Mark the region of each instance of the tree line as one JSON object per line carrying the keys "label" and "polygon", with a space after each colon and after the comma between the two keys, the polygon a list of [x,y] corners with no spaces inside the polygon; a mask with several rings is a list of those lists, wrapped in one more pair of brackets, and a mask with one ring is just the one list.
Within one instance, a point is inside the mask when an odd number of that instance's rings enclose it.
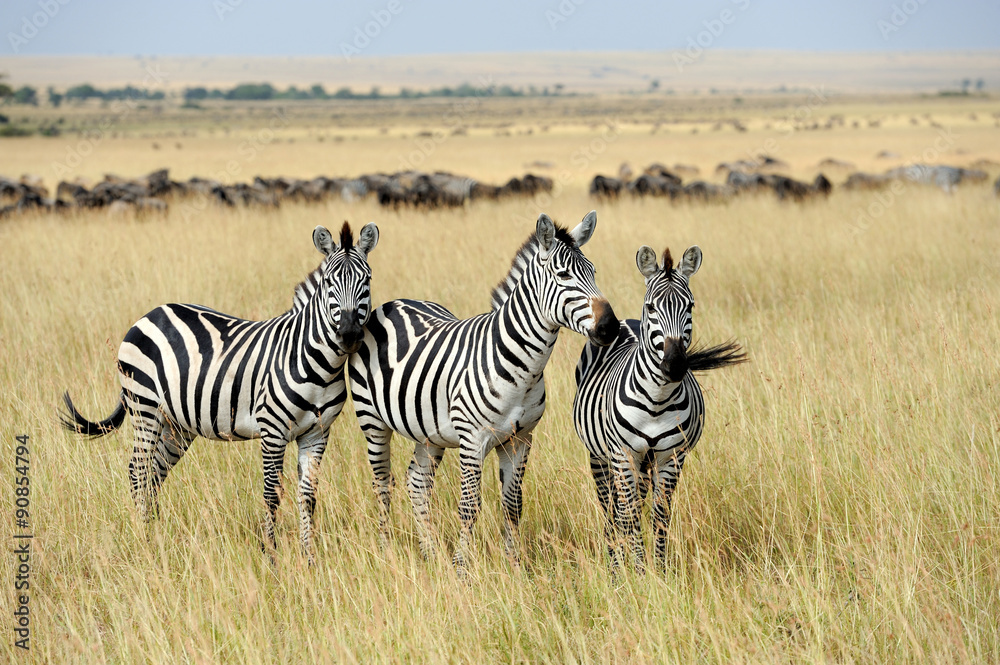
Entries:
{"label": "tree line", "polygon": [[[563,84],[541,87],[531,86],[517,88],[507,85],[474,86],[465,82],[454,87],[448,86],[420,90],[404,87],[394,93],[383,93],[378,86],[359,92],[345,86],[329,93],[321,83],[304,89],[293,85],[282,90],[268,83],[242,83],[229,88],[186,87],[181,94],[186,106],[197,106],[198,102],[206,100],[248,101],[261,100],[344,100],[458,98],[490,96],[509,97],[559,96],[565,94]],[[63,102],[83,101],[94,99],[105,101],[126,100],[139,100],[160,101],[168,96],[164,90],[151,90],[128,85],[123,87],[103,89],[86,83],[73,86],[61,92],[50,86],[46,91],[48,104],[58,108]],[[42,100],[37,88],[25,85],[16,89],[3,82],[0,74],[0,102],[37,106]]]}

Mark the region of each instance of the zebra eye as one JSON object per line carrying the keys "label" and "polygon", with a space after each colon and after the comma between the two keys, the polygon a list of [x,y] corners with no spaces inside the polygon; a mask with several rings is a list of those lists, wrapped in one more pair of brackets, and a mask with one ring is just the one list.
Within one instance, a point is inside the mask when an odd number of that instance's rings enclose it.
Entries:
{"label": "zebra eye", "polygon": [[571,272],[565,271],[567,270],[563,270],[556,273],[557,278],[561,279],[562,280],[567,280],[571,278],[572,277],[570,273]]}
{"label": "zebra eye", "polygon": [[646,303],[645,306],[646,311],[650,314],[655,314],[655,307],[651,304]]}

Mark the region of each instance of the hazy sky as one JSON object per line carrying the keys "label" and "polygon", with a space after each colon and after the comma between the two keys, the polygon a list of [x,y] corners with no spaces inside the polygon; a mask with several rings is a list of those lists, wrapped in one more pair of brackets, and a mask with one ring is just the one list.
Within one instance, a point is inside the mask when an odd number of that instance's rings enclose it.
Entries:
{"label": "hazy sky", "polygon": [[345,49],[358,56],[437,53],[523,51],[676,50],[696,43],[726,49],[872,50],[880,51],[1000,49],[1000,2],[989,0],[728,0],[643,2],[638,0],[509,0],[489,3],[470,0],[357,0],[349,2],[245,0],[1,0],[0,13],[3,40],[0,55],[87,54],[124,55],[341,55]]}

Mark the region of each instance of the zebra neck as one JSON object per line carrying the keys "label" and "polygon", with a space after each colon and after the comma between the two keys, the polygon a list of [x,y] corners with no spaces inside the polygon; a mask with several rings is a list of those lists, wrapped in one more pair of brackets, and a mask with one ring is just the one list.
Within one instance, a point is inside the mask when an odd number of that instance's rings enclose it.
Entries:
{"label": "zebra neck", "polygon": [[[325,304],[318,289],[311,296],[302,308],[290,312],[290,329],[298,331],[299,343],[289,350],[296,360],[316,365],[316,369],[324,380],[330,381],[340,374],[339,370],[345,362],[347,357],[343,350],[335,343],[333,331],[328,319],[324,312]],[[326,363],[315,363],[321,357]]]}
{"label": "zebra neck", "polygon": [[537,376],[541,374],[550,356],[558,336],[559,325],[547,320],[543,313],[542,301],[543,295],[540,290],[537,264],[532,260],[516,284],[505,302],[490,314],[494,319],[493,328],[498,331],[498,342],[509,348],[516,347],[518,354],[518,358],[522,371],[531,376]]}
{"label": "zebra neck", "polygon": [[629,368],[623,375],[633,389],[639,389],[655,403],[662,404],[673,400],[682,386],[682,382],[671,383],[661,369],[658,355],[650,345],[645,336],[640,333],[641,337],[629,361]]}

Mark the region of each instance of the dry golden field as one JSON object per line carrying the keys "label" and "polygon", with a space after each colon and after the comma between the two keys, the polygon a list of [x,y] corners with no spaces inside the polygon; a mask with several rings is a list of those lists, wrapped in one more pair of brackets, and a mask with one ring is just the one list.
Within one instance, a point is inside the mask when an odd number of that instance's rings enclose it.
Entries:
{"label": "dry golden field", "polygon": [[[579,120],[555,122],[559,109],[539,110],[497,137],[503,107],[469,121],[469,134],[441,140],[420,164],[501,182],[535,160],[552,161],[558,191],[545,200],[478,203],[459,210],[393,212],[372,202],[286,205],[275,211],[215,209],[187,215],[176,201],[165,219],[131,220],[93,213],[0,220],[0,516],[14,533],[15,436],[31,436],[31,653],[13,648],[11,611],[0,622],[3,659],[40,663],[231,662],[1000,662],[1000,204],[988,185],[962,185],[954,195],[909,184],[899,196],[838,190],[827,200],[785,205],[765,195],[717,205],[676,204],[660,199],[596,203],[584,193],[590,175],[653,162],[697,164],[708,178],[716,162],[747,157],[772,138],[796,175],[811,176],[822,157],[848,159],[864,170],[883,170],[932,148],[943,131],[954,137],[934,161],[958,164],[1000,156],[996,100],[832,100],[812,113],[845,115],[847,128],[782,133],[776,125],[805,100],[746,110],[664,110],[667,124],[651,134],[652,116],[623,100],[591,100],[624,111],[614,131]],[[633,259],[639,245],[703,248],[706,263],[694,279],[696,340],[719,341],[735,335],[748,349],[751,363],[702,377],[708,410],[705,434],[685,468],[676,499],[667,573],[609,577],[603,554],[603,528],[583,447],[572,428],[573,369],[584,339],[564,330],[547,372],[550,407],[537,432],[526,479],[521,567],[513,568],[502,552],[495,458],[488,459],[470,582],[458,581],[448,560],[421,561],[406,492],[397,485],[390,550],[380,551],[365,446],[349,406],[335,425],[322,469],[317,512],[317,566],[309,568],[299,553],[297,509],[287,495],[279,512],[277,562],[259,553],[262,478],[258,444],[196,441],[161,491],[161,518],[148,529],[137,522],[127,487],[131,426],[92,442],[59,430],[55,416],[61,393],[69,388],[84,415],[105,417],[116,403],[116,347],[133,321],[163,302],[195,302],[248,318],[273,317],[289,308],[293,286],[320,261],[309,236],[315,224],[378,222],[382,239],[371,256],[375,302],[403,296],[436,300],[464,317],[487,309],[490,294],[541,208],[568,226],[596,206],[600,224],[585,252],[598,267],[598,282],[620,316],[637,317],[644,289]],[[241,181],[256,175],[349,175],[396,167],[416,146],[416,130],[442,125],[443,108],[382,124],[346,119],[293,120],[246,161],[239,146],[267,126],[267,108],[225,129],[207,111],[192,120],[130,121],[86,156],[72,174],[94,179],[109,171],[131,176],[169,165],[175,177],[215,174],[235,159]],[[83,139],[69,132],[61,137],[1,140],[0,174],[39,173],[54,187],[52,166]],[[434,522],[447,551],[457,539],[458,458],[447,454],[434,495]],[[5,608],[14,607],[14,562],[11,553],[0,577]],[[711,130],[716,118],[740,113],[750,131]],[[402,479],[412,448],[397,436],[392,464]],[[853,119],[882,118],[880,127],[850,128]],[[896,163],[873,158],[882,148],[902,154]]]}

